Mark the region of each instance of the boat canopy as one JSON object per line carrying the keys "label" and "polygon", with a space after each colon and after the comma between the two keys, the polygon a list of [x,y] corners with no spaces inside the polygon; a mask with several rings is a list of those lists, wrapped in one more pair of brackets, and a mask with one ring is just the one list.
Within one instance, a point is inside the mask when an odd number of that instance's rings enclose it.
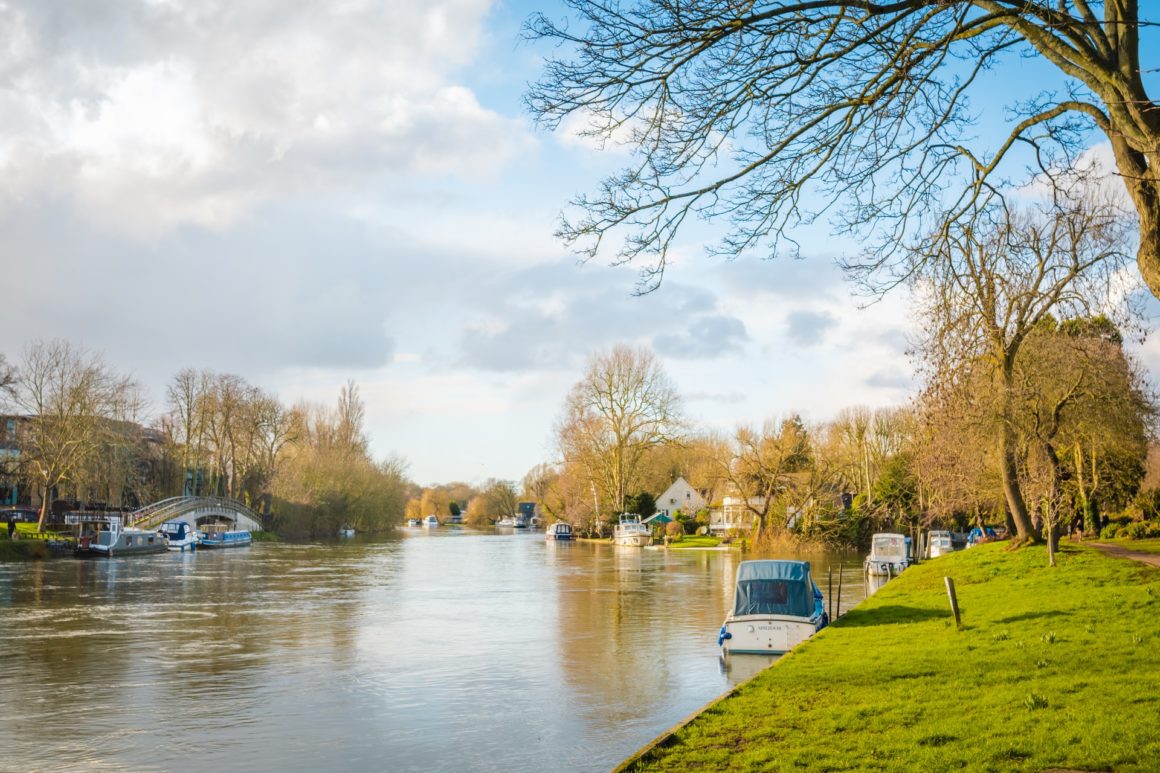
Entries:
{"label": "boat canopy", "polygon": [[738,569],[733,616],[764,614],[810,617],[816,610],[815,596],[819,594],[811,578],[808,561],[757,560],[742,562]]}

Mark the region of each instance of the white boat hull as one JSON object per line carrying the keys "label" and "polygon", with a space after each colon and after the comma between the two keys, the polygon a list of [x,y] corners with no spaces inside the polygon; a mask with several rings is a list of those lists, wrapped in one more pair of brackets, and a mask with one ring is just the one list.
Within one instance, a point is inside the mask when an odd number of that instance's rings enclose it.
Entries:
{"label": "white boat hull", "polygon": [[617,545],[635,547],[643,547],[651,544],[651,535],[645,534],[629,534],[614,536],[613,543]]}
{"label": "white boat hull", "polygon": [[773,615],[745,615],[726,618],[722,631],[728,635],[722,638],[722,648],[726,654],[783,654],[812,636],[820,627],[819,622],[808,618]]}
{"label": "white boat hull", "polygon": [[869,558],[865,561],[864,568],[865,573],[874,576],[883,576],[890,577],[895,576],[902,572],[909,564],[905,562],[887,561],[877,561]]}

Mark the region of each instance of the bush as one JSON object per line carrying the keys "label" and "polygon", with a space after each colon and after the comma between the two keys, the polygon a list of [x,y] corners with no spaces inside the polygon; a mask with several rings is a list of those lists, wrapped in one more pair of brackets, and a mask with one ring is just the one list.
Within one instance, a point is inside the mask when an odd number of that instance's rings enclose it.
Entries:
{"label": "bush", "polygon": [[683,524],[676,521],[665,524],[665,531],[666,535],[677,540],[685,531],[684,530]]}
{"label": "bush", "polygon": [[1139,539],[1160,538],[1160,522],[1152,522],[1147,521],[1130,524],[1119,531],[1119,536],[1131,539]]}
{"label": "bush", "polygon": [[1114,539],[1123,527],[1117,523],[1110,523],[1101,529],[1099,535],[1101,539]]}

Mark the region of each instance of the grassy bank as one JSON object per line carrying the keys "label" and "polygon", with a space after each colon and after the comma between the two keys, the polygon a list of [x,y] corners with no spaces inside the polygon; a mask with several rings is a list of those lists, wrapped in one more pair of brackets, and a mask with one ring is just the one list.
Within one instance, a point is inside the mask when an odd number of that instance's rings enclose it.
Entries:
{"label": "grassy bank", "polygon": [[[1079,547],[1064,547],[1057,569],[1047,569],[1045,551],[1037,548],[1007,554],[1002,543],[982,546],[913,567],[835,624],[625,767],[630,770],[1029,770],[1072,768],[1091,770],[1154,770],[1160,751],[1156,722],[1160,707],[1160,574],[1155,569]],[[964,629],[954,629],[942,576],[954,577],[963,614]]]}

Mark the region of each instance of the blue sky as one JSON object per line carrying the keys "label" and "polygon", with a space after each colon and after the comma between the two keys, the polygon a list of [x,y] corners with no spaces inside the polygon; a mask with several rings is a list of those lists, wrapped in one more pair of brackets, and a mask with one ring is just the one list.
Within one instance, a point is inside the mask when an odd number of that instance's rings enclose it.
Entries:
{"label": "blue sky", "polygon": [[103,353],[110,364],[138,375],[161,411],[165,383],[184,366],[234,372],[292,402],[303,399],[332,402],[348,378],[361,385],[374,452],[403,455],[418,483],[521,477],[532,465],[553,459],[552,425],[588,354],[621,342],[653,346],[684,396],[689,416],[720,431],[794,411],[822,421],[844,406],[897,404],[914,391],[904,342],[911,331],[906,298],[900,294],[864,310],[850,294],[832,260],[850,247],[816,228],[802,245],[806,260],[707,259],[693,231],[677,249],[661,290],[634,298],[635,268],[612,269],[597,259],[583,266],[552,236],[560,209],[624,160],[622,149],[600,153],[565,133],[547,134],[534,128],[520,100],[546,51],[518,39],[522,20],[545,3],[448,0],[417,3],[142,0],[49,4],[29,0],[0,7],[0,176],[0,248],[4,255],[7,321],[0,328],[0,349],[13,361],[32,337],[62,337]]}

